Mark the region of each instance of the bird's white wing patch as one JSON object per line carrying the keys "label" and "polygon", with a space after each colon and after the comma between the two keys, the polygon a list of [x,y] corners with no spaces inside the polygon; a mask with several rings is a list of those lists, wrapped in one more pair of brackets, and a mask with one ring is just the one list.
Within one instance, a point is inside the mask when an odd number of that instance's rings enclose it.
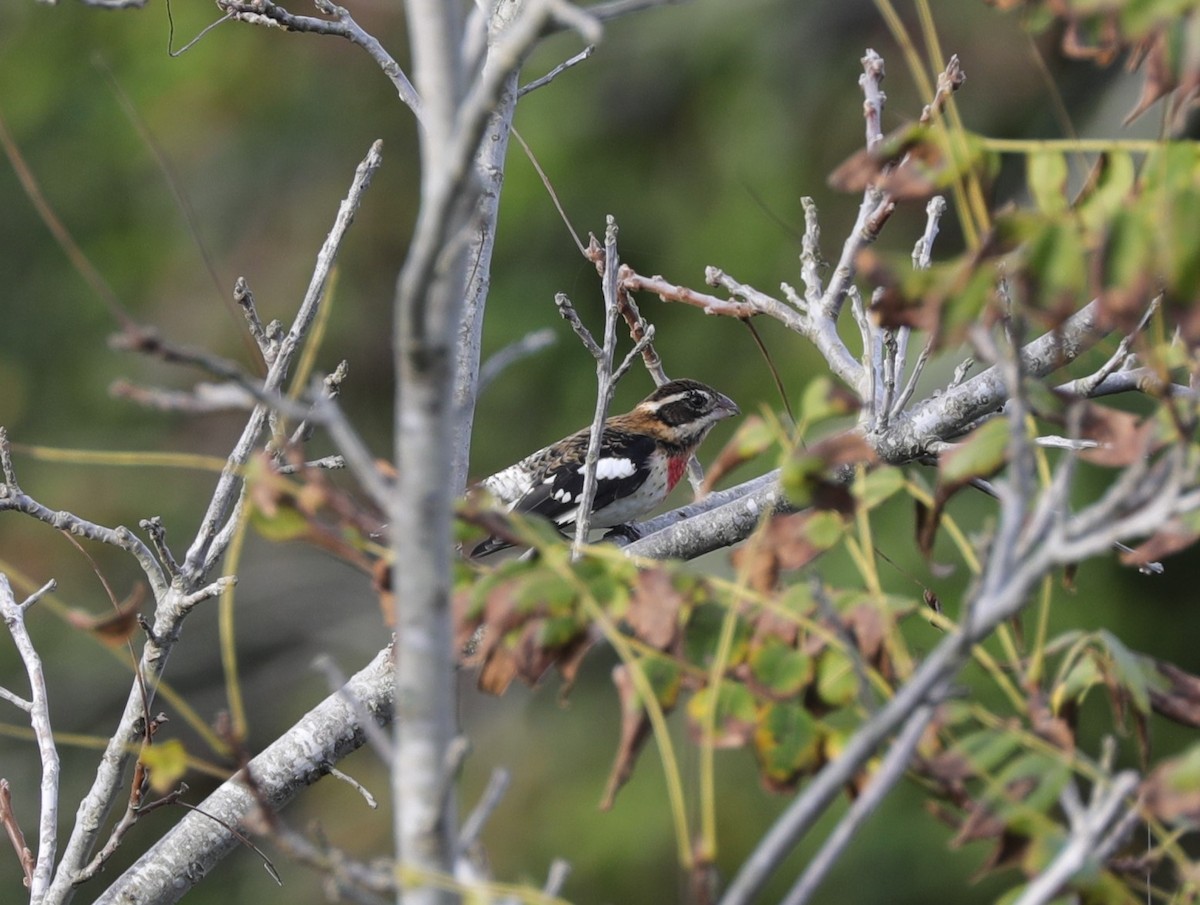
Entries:
{"label": "bird's white wing patch", "polygon": [[[636,467],[631,459],[624,457],[604,457],[597,460],[596,473],[597,480],[609,480],[626,478],[632,476],[636,471]],[[582,465],[579,469],[580,474],[585,474],[585,469]]]}
{"label": "bird's white wing patch", "polygon": [[518,463],[484,480],[483,485],[501,502],[511,505],[530,491],[534,485],[532,477],[527,469],[523,467],[523,463]]}

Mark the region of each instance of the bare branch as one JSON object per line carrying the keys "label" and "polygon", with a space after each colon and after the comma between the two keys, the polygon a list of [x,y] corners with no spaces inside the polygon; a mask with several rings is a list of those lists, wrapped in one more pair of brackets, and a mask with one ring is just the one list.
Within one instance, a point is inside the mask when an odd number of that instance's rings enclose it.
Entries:
{"label": "bare branch", "polygon": [[[304,298],[291,327],[282,340],[262,386],[263,393],[276,393],[282,386],[294,356],[305,338],[321,304],[328,279],[342,242],[374,173],[382,162],[382,145],[377,140],[357,169],[349,191],[339,207],[333,227],[318,254],[315,268]],[[260,404],[255,409],[229,457],[196,536],[181,567],[182,573],[191,582],[202,578],[204,564],[213,562],[223,552],[218,548],[210,549],[221,522],[238,494],[241,482],[240,469],[248,460],[266,422],[270,409]]]}
{"label": "bare branch", "polygon": [[534,355],[557,342],[557,335],[549,328],[543,328],[527,334],[519,340],[510,344],[494,354],[482,364],[479,371],[478,388],[480,393],[499,375],[514,364]]}
{"label": "bare branch", "polygon": [[0,778],[0,823],[5,829],[23,872],[26,888],[32,885],[36,860],[34,854],[27,846],[24,835],[12,806],[11,791],[8,780]]}
{"label": "bare branch", "polygon": [[783,901],[783,905],[802,905],[811,899],[816,890],[842,856],[849,844],[874,813],[888,793],[905,774],[914,752],[936,711],[936,705],[928,703],[918,708],[907,720],[884,760],[872,776],[868,787],[855,798],[846,814],[826,838],[820,849],[808,863],[801,876]]}
{"label": "bare branch", "polygon": [[[1141,818],[1136,808],[1130,807],[1128,800],[1136,791],[1139,779],[1134,771],[1123,771],[1107,783],[1094,789],[1091,802],[1087,808],[1072,815],[1070,835],[1049,866],[1027,886],[1014,905],[1042,905],[1052,900],[1069,880],[1092,864],[1102,864],[1128,837]],[[1073,784],[1066,787],[1074,792],[1077,802],[1077,792]]]}
{"label": "bare branch", "polygon": [[523,97],[529,93],[547,85],[564,72],[591,57],[595,50],[595,44],[590,44],[581,51],[555,67],[547,74],[521,87],[517,92],[518,98]]}
{"label": "bare branch", "polygon": [[25,627],[24,611],[41,595],[54,586],[46,585],[38,595],[21,605],[17,604],[7,577],[0,573],[0,614],[22,660],[30,684],[29,719],[36,741],[41,762],[40,811],[37,856],[29,883],[31,902],[41,902],[50,883],[55,858],[59,801],[59,783],[60,763],[49,716],[49,702],[41,660]]}
{"label": "bare branch", "polygon": [[379,66],[396,89],[400,100],[413,111],[418,120],[422,120],[422,104],[417,92],[401,68],[386,51],[377,39],[358,26],[347,10],[326,0],[315,0],[318,10],[333,19],[319,19],[315,17],[295,15],[270,0],[218,0],[217,6],[235,19],[258,25],[283,28],[290,31],[305,32],[342,37],[362,47]]}
{"label": "bare branch", "polygon": [[582,323],[574,306],[569,297],[564,292],[555,294],[555,304],[562,318],[567,321],[593,359],[600,360],[603,355],[603,350],[586,326]]}
{"label": "bare branch", "polygon": [[356,707],[348,699],[356,700],[375,722],[383,725],[391,718],[393,694],[392,651],[388,646],[350,680],[344,692],[330,695],[249,763],[247,770],[253,775],[256,792],[249,787],[240,774],[225,782],[198,807],[205,813],[190,812],[96,899],[96,905],[114,905],[135,901],[142,905],[163,905],[177,901],[239,844],[239,839],[227,828],[242,825],[257,812],[260,799],[276,809],[284,807],[299,791],[320,779],[330,764],[336,763],[366,742]]}
{"label": "bare branch", "polygon": [[620,317],[617,297],[619,286],[619,263],[616,243],[618,228],[615,219],[609,214],[605,232],[604,267],[602,283],[605,315],[604,345],[596,362],[597,398],[584,465],[584,483],[576,507],[573,555],[577,556],[587,541],[597,484],[596,473],[602,442],[603,430],[615,388],[613,365],[617,339],[616,321]]}

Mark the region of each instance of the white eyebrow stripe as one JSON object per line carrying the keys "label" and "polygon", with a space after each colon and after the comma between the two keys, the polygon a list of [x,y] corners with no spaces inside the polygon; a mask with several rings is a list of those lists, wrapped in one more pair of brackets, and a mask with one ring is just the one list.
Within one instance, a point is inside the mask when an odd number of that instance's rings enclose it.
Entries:
{"label": "white eyebrow stripe", "polygon": [[651,411],[657,411],[664,406],[684,399],[687,395],[687,391],[681,391],[660,399],[651,401],[642,405],[643,409]]}
{"label": "white eyebrow stripe", "polygon": [[[626,478],[631,476],[636,472],[636,468],[631,459],[624,457],[607,457],[598,459],[596,467],[596,480],[605,480]],[[581,466],[577,471],[581,475],[585,473],[585,467]]]}

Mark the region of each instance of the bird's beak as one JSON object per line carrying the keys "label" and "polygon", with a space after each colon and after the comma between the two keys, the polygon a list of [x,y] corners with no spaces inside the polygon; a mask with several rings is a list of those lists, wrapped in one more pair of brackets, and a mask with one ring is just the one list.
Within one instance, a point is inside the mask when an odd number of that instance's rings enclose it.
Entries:
{"label": "bird's beak", "polygon": [[719,417],[725,418],[734,416],[740,414],[740,409],[736,403],[731,399],[723,394],[717,393],[717,404],[716,408],[722,413]]}

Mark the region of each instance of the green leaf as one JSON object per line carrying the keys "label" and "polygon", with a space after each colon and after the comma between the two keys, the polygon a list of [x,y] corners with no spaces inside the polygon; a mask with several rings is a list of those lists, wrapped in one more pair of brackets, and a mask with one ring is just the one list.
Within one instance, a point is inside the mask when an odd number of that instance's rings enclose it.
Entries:
{"label": "green leaf", "polygon": [[958,739],[953,746],[952,751],[966,762],[976,773],[983,774],[991,773],[1012,756],[1020,747],[1020,741],[1013,734],[1000,730],[984,729],[966,735]]}
{"label": "green leaf", "polygon": [[1114,677],[1121,687],[1128,691],[1132,702],[1139,712],[1148,714],[1151,708],[1148,683],[1140,660],[1122,641],[1109,631],[1102,629],[1096,634],[1110,655],[1114,671]]}
{"label": "green leaf", "polygon": [[666,658],[649,657],[638,660],[638,666],[643,672],[655,695],[658,702],[664,709],[669,710],[676,705],[682,685],[682,672],[678,664]]}
{"label": "green leaf", "polygon": [[309,533],[309,523],[307,517],[292,506],[281,502],[272,514],[268,514],[256,506],[251,509],[251,524],[260,535],[270,541],[281,542],[304,538]]}
{"label": "green leaf", "polygon": [[797,776],[818,766],[820,761],[822,734],[818,723],[799,705],[788,702],[769,704],[761,710],[754,735],[755,750],[765,776],[775,784],[787,784],[793,782]]}
{"label": "green leaf", "polygon": [[1034,829],[1041,824],[1038,818],[1046,815],[1050,808],[1055,807],[1062,791],[1071,774],[1070,768],[1063,760],[1040,753],[1029,752],[1021,754],[1008,764],[995,779],[995,785],[988,799],[996,815],[1012,828]]}
{"label": "green leaf", "polygon": [[804,531],[805,537],[816,547],[823,550],[831,549],[841,538],[844,531],[844,525],[843,518],[836,512],[825,510],[821,510],[812,513],[805,522]]}
{"label": "green leaf", "polygon": [[877,468],[866,475],[865,479],[856,482],[851,491],[859,498],[865,508],[869,510],[878,506],[905,487],[906,479],[903,471],[899,468],[886,466]]}
{"label": "green leaf", "polygon": [[539,622],[537,634],[537,646],[544,648],[555,648],[562,647],[579,638],[587,628],[578,620],[570,616],[549,617]]}
{"label": "green leaf", "polygon": [[813,674],[813,664],[809,655],[776,637],[767,637],[762,643],[751,651],[748,662],[755,681],[772,695],[781,698],[794,697],[807,685]]}
{"label": "green leaf", "polygon": [[1087,252],[1079,229],[1073,220],[1047,221],[1028,244],[1024,252],[1026,272],[1033,282],[1032,296],[1029,301],[1042,310],[1053,310],[1066,300],[1074,303],[1087,286]]}
{"label": "green leaf", "polygon": [[183,743],[178,739],[171,739],[143,747],[138,760],[150,770],[150,784],[152,789],[161,796],[174,790],[188,770],[188,755]]}
{"label": "green leaf", "polygon": [[821,375],[809,381],[802,396],[800,410],[801,420],[804,425],[809,426],[829,418],[853,413],[856,409],[852,399],[845,391],[836,386],[828,376]]}
{"label": "green leaf", "polygon": [[1053,713],[1059,714],[1066,702],[1081,703],[1090,689],[1104,682],[1099,668],[1091,656],[1084,656],[1077,661],[1059,683],[1053,689],[1050,696],[1050,706]]}
{"label": "green leaf", "polygon": [[736,452],[741,459],[751,459],[763,453],[779,440],[775,426],[757,417],[748,417],[743,419],[731,442],[736,444]]}
{"label": "green leaf", "polygon": [[1047,213],[1059,213],[1068,209],[1067,187],[1069,171],[1065,155],[1059,151],[1039,150],[1030,154],[1027,161],[1027,181],[1032,196],[1038,209]]}
{"label": "green leaf", "polygon": [[986,477],[998,470],[1005,462],[1009,440],[1010,424],[1006,418],[996,417],[975,429],[951,451],[943,455],[939,462],[939,475],[942,482],[949,485],[963,484],[975,477]]}
{"label": "green leaf", "polygon": [[554,572],[544,569],[533,572],[526,576],[517,589],[514,601],[518,612],[531,613],[543,611],[555,614],[565,614],[573,611],[576,599],[576,588]]}
{"label": "green leaf", "polygon": [[[1156,268],[1155,237],[1151,226],[1146,222],[1139,209],[1126,208],[1119,211],[1111,219],[1100,263],[1100,288],[1105,289],[1115,288],[1138,289],[1149,282],[1149,278]],[[1141,301],[1143,310],[1148,299],[1143,297]]]}
{"label": "green leaf", "polygon": [[1200,233],[1200,193],[1195,186],[1189,186],[1172,194],[1165,202],[1165,208],[1159,211],[1160,216],[1165,213],[1163,224],[1166,228],[1162,232],[1162,257],[1167,290],[1170,300],[1182,305],[1191,305],[1200,289],[1200,251],[1195,240]]}
{"label": "green leaf", "polygon": [[1102,231],[1108,220],[1128,203],[1136,182],[1136,170],[1131,154],[1123,151],[1106,152],[1102,159],[1099,175],[1076,207],[1085,227],[1092,232]]}
{"label": "green leaf", "polygon": [[635,580],[637,569],[635,564],[627,560],[617,560],[596,556],[585,556],[575,564],[575,574],[586,583],[589,591],[600,606],[607,608],[621,608],[626,603],[629,590]]}
{"label": "green leaf", "polygon": [[815,480],[824,472],[825,464],[819,456],[799,454],[790,458],[782,465],[780,477],[781,488],[793,504],[801,508],[809,506],[812,502]]}
{"label": "green leaf", "polygon": [[858,680],[853,661],[848,655],[838,648],[831,647],[826,649],[821,653],[817,666],[817,693],[821,700],[834,707],[847,706],[856,700],[858,692]]}
{"label": "green leaf", "polygon": [[698,732],[708,718],[709,709],[715,705],[714,721],[716,732],[715,745],[720,748],[739,747],[745,744],[750,738],[757,719],[757,711],[753,697],[748,689],[739,682],[723,681],[719,686],[715,699],[711,688],[704,688],[691,697],[687,705],[687,714],[693,725],[693,729]]}
{"label": "green leaf", "polygon": [[[684,629],[684,652],[688,662],[703,667],[709,665],[716,653],[727,607],[711,602],[698,605],[693,611]],[[751,630],[746,621],[738,616],[728,666],[733,667],[745,660]]]}

